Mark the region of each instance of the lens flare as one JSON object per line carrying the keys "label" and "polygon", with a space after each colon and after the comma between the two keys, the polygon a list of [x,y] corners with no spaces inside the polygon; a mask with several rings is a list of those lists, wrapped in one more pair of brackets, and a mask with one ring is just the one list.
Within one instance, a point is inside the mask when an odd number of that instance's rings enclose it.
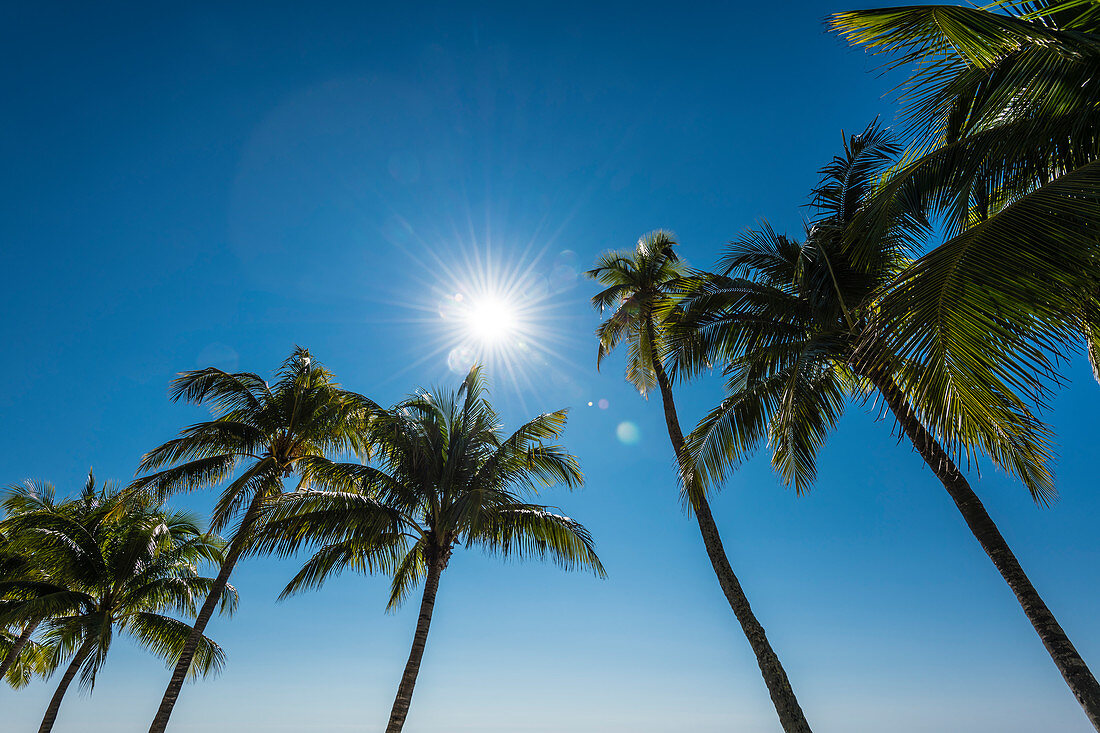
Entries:
{"label": "lens flare", "polygon": [[584,368],[571,360],[566,347],[575,335],[571,328],[563,328],[568,312],[577,305],[578,297],[569,293],[578,279],[572,252],[566,251],[556,258],[549,246],[538,247],[533,240],[519,244],[509,239],[508,255],[489,242],[466,238],[456,231],[453,242],[420,242],[425,245],[420,255],[406,248],[417,264],[417,278],[424,286],[423,295],[407,304],[422,314],[409,320],[430,326],[419,334],[420,357],[407,363],[394,377],[434,361],[451,374],[465,375],[472,366],[480,365],[495,385],[512,387],[507,394],[524,406],[526,394],[543,393],[549,388],[568,393],[580,401],[583,393],[570,375]]}

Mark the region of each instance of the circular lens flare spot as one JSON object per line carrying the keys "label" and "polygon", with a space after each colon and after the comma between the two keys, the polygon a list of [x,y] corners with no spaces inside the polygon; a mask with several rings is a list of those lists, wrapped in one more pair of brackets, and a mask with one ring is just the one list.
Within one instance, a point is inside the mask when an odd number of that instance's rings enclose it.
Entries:
{"label": "circular lens flare spot", "polygon": [[619,441],[625,445],[633,445],[638,443],[641,438],[641,433],[637,425],[628,421],[624,421],[619,424],[616,429],[616,435]]}
{"label": "circular lens flare spot", "polygon": [[452,349],[449,353],[447,359],[448,368],[454,373],[464,375],[471,369],[476,362],[476,355],[470,348],[463,346],[459,346]]}

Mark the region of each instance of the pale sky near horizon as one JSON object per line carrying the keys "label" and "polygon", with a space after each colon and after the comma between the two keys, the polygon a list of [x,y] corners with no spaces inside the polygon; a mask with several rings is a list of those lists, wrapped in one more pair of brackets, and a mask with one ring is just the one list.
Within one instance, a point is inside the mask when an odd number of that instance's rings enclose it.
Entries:
{"label": "pale sky near horizon", "polygon": [[[848,3],[807,1],[769,4],[386,4],[359,3],[9,4],[0,9],[5,109],[0,138],[5,214],[0,218],[4,441],[0,441],[0,484],[33,477],[75,492],[90,465],[102,479],[129,480],[141,454],[202,415],[196,408],[168,403],[166,386],[177,371],[210,365],[270,374],[297,343],[308,347],[345,385],[386,404],[421,385],[457,382],[464,363],[452,295],[513,289],[526,304],[524,345],[487,359],[496,401],[510,426],[545,409],[571,408],[565,442],[581,459],[587,486],[543,495],[592,529],[608,580],[459,551],[445,573],[407,732],[768,733],[780,729],[753,657],[716,584],[693,522],[681,512],[659,405],[630,392],[618,358],[595,371],[593,284],[578,277],[602,250],[628,247],[649,229],[671,228],[692,264],[711,265],[724,243],[763,218],[797,236],[819,168],[841,149],[842,132],[897,119],[889,91],[897,79],[874,73],[879,63],[824,32],[823,17]],[[781,487],[763,456],[736,474],[713,504],[730,558],[816,733],[1088,733],[1090,726],[1008,590],[929,471],[870,405],[853,405],[821,457],[818,483],[806,497]],[[185,687],[170,728],[175,733],[382,731],[411,640],[417,602],[387,616],[385,579],[345,576],[314,593],[275,603],[294,560],[248,559],[235,575],[241,610],[208,629],[229,656],[222,676]],[[1100,547],[1094,437],[1100,390],[1079,356],[1049,418],[1058,433],[1060,502],[1036,508],[1022,487],[991,469],[974,476],[976,488],[1030,576],[1086,660],[1100,670]],[[91,697],[70,689],[56,732],[145,731],[170,675],[161,662],[120,638]],[[0,731],[35,730],[57,677],[19,692],[0,689]],[[722,394],[719,378],[680,388],[681,416],[689,428]],[[206,491],[175,502],[205,513],[215,494]]]}

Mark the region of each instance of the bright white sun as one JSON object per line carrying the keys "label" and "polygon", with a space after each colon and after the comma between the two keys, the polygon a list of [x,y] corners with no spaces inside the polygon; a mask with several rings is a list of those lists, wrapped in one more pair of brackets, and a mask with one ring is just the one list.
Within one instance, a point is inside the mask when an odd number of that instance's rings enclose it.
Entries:
{"label": "bright white sun", "polygon": [[497,342],[515,333],[518,324],[515,308],[505,300],[493,297],[485,297],[469,303],[465,316],[467,326],[472,336],[483,342]]}

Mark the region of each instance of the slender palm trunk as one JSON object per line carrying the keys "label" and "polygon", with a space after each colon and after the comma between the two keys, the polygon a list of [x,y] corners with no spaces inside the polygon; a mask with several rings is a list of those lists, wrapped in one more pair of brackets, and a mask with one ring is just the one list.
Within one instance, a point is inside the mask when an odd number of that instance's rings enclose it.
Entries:
{"label": "slender palm trunk", "polygon": [[184,647],[148,733],[164,733],[205,629],[221,599],[231,574],[245,547],[252,527],[259,513],[263,497],[263,491],[257,491],[246,512],[239,528],[229,547],[214,584],[198,614],[196,620]]}
{"label": "slender palm trunk", "polygon": [[1060,672],[1096,730],[1100,732],[1100,685],[1032,584],[980,500],[945,450],[921,422],[898,387],[890,378],[880,374],[871,374],[870,377],[909,439],[930,468],[940,480],[958,508],[971,531],[1011,589]]}
{"label": "slender palm trunk", "polygon": [[439,581],[445,562],[429,557],[428,568],[419,615],[411,651],[402,676],[385,733],[398,733],[402,730],[409,708],[424,651],[432,617]]}
{"label": "slender palm trunk", "polygon": [[[788,733],[811,733],[811,729],[798,702],[781,662],[769,642],[764,629],[757,619],[725,553],[719,532],[705,496],[690,494],[691,503],[706,550],[723,592],[753,651],[784,731]],[[667,429],[680,467],[687,465],[683,436],[677,415],[670,380],[656,357],[654,363],[659,388],[661,392]]]}
{"label": "slender palm trunk", "polygon": [[93,640],[88,640],[82,645],[66,670],[50,702],[40,726],[39,733],[49,733],[54,725],[58,712],[67,689],[78,672],[80,667],[91,653],[94,647]]}
{"label": "slender palm trunk", "polygon": [[25,626],[20,636],[13,645],[0,665],[0,680],[2,680],[7,672],[11,668],[30,639],[41,621],[35,621]]}

